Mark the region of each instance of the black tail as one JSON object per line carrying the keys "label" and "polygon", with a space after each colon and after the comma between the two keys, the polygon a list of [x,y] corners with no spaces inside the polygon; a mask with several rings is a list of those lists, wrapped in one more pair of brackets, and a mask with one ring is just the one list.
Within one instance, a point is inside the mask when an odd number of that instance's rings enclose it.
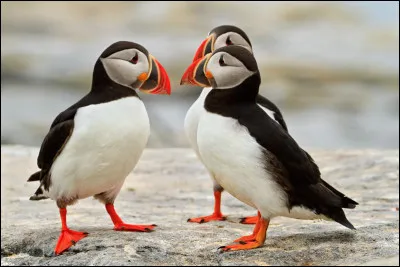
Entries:
{"label": "black tail", "polygon": [[341,197],[341,207],[344,208],[353,209],[359,204],[355,201],[347,197],[342,193],[329,184],[325,181],[321,179],[323,185],[331,191],[336,195],[340,197]]}
{"label": "black tail", "polygon": [[36,201],[45,199],[49,198],[43,195],[44,192],[42,188],[43,185],[41,184],[34,194],[34,195],[29,198],[29,200]]}
{"label": "black tail", "polygon": [[355,230],[355,228],[347,219],[343,210],[343,208],[353,209],[359,204],[355,201],[347,197],[342,193],[324,181],[322,179],[322,183],[315,184],[307,187],[311,190],[311,196],[314,197],[314,202],[317,198],[319,201],[319,208],[320,212],[330,218],[346,227],[350,229]]}
{"label": "black tail", "polygon": [[358,203],[355,201],[345,196],[342,198],[343,208],[353,209],[360,203]]}
{"label": "black tail", "polygon": [[49,198],[45,196],[44,197],[43,183],[42,179],[43,175],[42,176],[43,172],[42,171],[38,171],[31,175],[27,181],[28,182],[36,181],[40,181],[41,182],[38,189],[36,191],[33,196],[30,197],[29,200],[37,201],[40,200]]}
{"label": "black tail", "polygon": [[340,208],[334,208],[329,211],[329,217],[335,221],[352,230],[356,230],[356,229],[348,220],[345,215],[344,211]]}
{"label": "black tail", "polygon": [[27,181],[28,182],[36,181],[40,181],[41,179],[41,171],[38,171],[31,175]]}

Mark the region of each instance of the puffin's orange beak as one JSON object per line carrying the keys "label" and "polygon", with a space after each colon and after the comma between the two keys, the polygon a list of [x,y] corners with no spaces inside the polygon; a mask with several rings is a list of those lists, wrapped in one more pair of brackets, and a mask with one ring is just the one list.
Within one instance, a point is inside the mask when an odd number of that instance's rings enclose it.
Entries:
{"label": "puffin's orange beak", "polygon": [[[150,76],[149,74],[145,81],[139,89],[144,92],[146,93],[155,94],[166,94],[170,95],[171,93],[170,79],[164,67],[158,62],[154,56],[150,55],[148,60],[151,60],[151,65]],[[140,78],[144,79],[144,77]]]}
{"label": "puffin's orange beak", "polygon": [[200,86],[205,87],[211,86],[210,82],[206,75],[206,71],[205,71],[208,61],[211,57],[211,53],[210,53],[205,56],[193,62],[186,70],[183,75],[181,79],[180,85],[188,84],[192,85],[196,85]]}
{"label": "puffin's orange beak", "polygon": [[193,62],[194,62],[200,59],[209,53],[213,52],[214,40],[215,39],[214,34],[212,34],[203,41],[198,48],[196,52],[192,61]]}

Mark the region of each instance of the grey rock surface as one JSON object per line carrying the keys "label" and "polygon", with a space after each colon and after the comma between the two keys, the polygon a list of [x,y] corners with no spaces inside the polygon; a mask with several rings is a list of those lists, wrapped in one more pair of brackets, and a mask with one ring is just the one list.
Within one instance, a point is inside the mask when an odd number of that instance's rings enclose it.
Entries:
{"label": "grey rock surface", "polygon": [[113,226],[102,204],[91,198],[82,200],[68,209],[68,224],[71,229],[89,232],[89,236],[83,239],[61,256],[51,256],[59,235],[60,225],[58,211],[54,202],[50,200],[34,202],[28,200],[39,184],[25,182],[30,174],[37,170],[36,161],[38,149],[19,146],[2,146],[1,165],[1,265],[261,265],[399,265],[399,150],[330,150],[308,150],[319,165],[324,179],[361,204],[356,209],[344,211],[358,231],[351,231],[336,223],[324,221],[304,221],[286,218],[272,219],[264,246],[255,250],[223,253],[218,253],[217,248],[252,232],[253,226],[238,223],[240,216],[256,215],[254,210],[226,193],[222,197],[222,212],[229,217],[227,221],[202,224],[186,223],[187,218],[210,214],[213,206],[212,183],[205,169],[190,149],[147,149],[135,169],[128,177],[115,204],[116,210],[127,223],[143,224],[154,223],[158,225],[156,231],[149,233],[127,232],[116,232],[112,230]]}

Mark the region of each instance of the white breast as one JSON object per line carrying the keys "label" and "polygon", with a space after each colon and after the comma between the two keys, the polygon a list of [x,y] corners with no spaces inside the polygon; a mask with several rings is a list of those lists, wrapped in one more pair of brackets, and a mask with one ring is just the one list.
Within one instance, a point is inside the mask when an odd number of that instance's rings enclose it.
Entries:
{"label": "white breast", "polygon": [[[208,94],[212,89],[211,87],[205,87],[197,99],[188,110],[185,118],[184,125],[185,132],[191,146],[195,151],[198,157],[201,159],[198,149],[197,140],[197,131],[200,118],[202,112],[205,112],[204,105],[205,99]],[[266,108],[258,104],[259,107],[269,116],[274,120],[275,120],[273,111]]]}
{"label": "white breast", "polygon": [[197,138],[197,133],[200,116],[203,112],[205,112],[204,106],[204,102],[206,97],[211,90],[213,88],[209,87],[203,89],[198,99],[192,104],[187,113],[185,118],[184,125],[185,132],[191,146],[195,151],[198,157],[201,159],[198,151]]}
{"label": "white breast", "polygon": [[286,208],[286,195],[264,168],[262,151],[264,150],[249,133],[247,129],[238,123],[237,120],[206,112],[202,116],[199,123],[197,136],[199,151],[204,163],[213,174],[218,183],[231,194],[243,202],[260,210],[261,214],[265,217],[270,217],[285,212]]}
{"label": "white breast", "polygon": [[150,132],[149,119],[143,102],[136,97],[128,97],[102,104],[92,105],[78,109],[74,122],[74,130],[62,153],[58,156],[51,169],[51,185],[49,195],[53,200],[62,197],[73,197],[84,198],[110,190],[122,185],[127,175],[132,171],[140,157],[147,142]]}

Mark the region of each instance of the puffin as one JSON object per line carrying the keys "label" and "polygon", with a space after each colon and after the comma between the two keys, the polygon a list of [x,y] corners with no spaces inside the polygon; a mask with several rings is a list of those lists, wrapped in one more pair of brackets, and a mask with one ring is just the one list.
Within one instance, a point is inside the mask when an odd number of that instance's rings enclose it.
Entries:
{"label": "puffin", "polygon": [[157,94],[171,94],[170,80],[164,67],[140,44],[127,41],[119,41],[112,44],[103,51],[95,63],[93,72],[91,90],[80,100],[59,114],[54,120],[41,145],[37,160],[37,164],[40,170],[30,176],[28,182],[37,181],[41,183],[30,200],[40,200],[49,198],[55,201],[59,210],[61,221],[61,232],[54,251],[55,255],[60,255],[77,242],[89,234],[72,230],[67,226],[67,206],[72,205],[79,200],[92,196],[104,204],[116,231],[133,231],[148,232],[153,230],[156,225],[135,225],[125,223],[118,215],[114,208],[114,202],[127,176],[135,167],[147,143],[150,133],[150,127],[148,115],[144,104],[136,92],[137,88],[144,93]]}
{"label": "puffin", "polygon": [[[200,45],[196,51],[192,62],[195,62],[207,54],[212,52],[216,49],[226,46],[233,45],[239,45],[245,48],[250,52],[253,53],[250,39],[244,31],[236,26],[232,25],[222,25],[213,29],[209,32],[208,36]],[[211,87],[205,87],[199,96],[189,109],[187,112],[184,123],[184,127],[186,135],[191,147],[195,151],[198,158],[202,163],[202,158],[198,151],[197,138],[197,131],[200,115],[204,110],[204,101],[211,89]],[[224,189],[216,180],[213,176],[211,172],[209,172],[213,182],[214,200],[214,211],[211,215],[194,218],[189,218],[187,222],[203,223],[213,221],[219,221],[227,219],[221,212],[221,194]],[[283,117],[282,113],[276,105],[264,96],[258,94],[256,100],[257,104],[276,122],[281,126],[283,130],[288,131],[287,125]],[[254,224],[258,221],[258,216],[240,217],[240,223],[247,224]],[[201,84],[201,86],[206,86],[205,84]]]}
{"label": "puffin", "polygon": [[269,223],[272,218],[280,216],[308,220],[321,219],[336,222],[350,229],[355,229],[346,217],[343,208],[352,209],[359,203],[349,198],[322,179],[319,168],[311,156],[300,147],[296,141],[257,104],[257,100],[261,78],[256,60],[251,52],[241,46],[233,45],[220,48],[191,64],[182,77],[182,84],[194,84],[212,86],[211,90],[206,97],[204,103],[205,112],[200,116],[197,132],[197,145],[203,162],[216,180],[223,188],[240,201],[258,210],[258,220],[251,235],[240,237],[231,244],[220,247],[221,252],[254,249],[264,244]]}

